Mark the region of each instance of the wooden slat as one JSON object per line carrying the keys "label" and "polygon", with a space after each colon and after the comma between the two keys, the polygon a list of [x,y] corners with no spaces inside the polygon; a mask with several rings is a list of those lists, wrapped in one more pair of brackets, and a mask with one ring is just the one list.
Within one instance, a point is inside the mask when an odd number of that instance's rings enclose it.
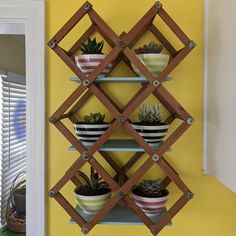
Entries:
{"label": "wooden slat", "polygon": [[76,187],[78,187],[82,185],[82,184],[79,179],[75,176],[74,175],[71,179],[72,183],[73,182]]}

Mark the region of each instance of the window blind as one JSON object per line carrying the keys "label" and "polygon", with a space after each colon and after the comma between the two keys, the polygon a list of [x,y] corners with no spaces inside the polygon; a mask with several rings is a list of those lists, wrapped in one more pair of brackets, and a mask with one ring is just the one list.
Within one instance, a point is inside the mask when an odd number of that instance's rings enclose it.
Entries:
{"label": "window blind", "polygon": [[1,95],[0,104],[0,121],[1,129],[0,133],[1,141],[1,151],[0,174],[0,199],[1,221],[1,225],[5,225],[5,215],[7,200],[9,196],[9,191],[12,183],[14,179],[18,174],[26,169],[26,90],[25,77],[12,73],[8,72],[0,75],[1,84],[0,89],[0,97]]}

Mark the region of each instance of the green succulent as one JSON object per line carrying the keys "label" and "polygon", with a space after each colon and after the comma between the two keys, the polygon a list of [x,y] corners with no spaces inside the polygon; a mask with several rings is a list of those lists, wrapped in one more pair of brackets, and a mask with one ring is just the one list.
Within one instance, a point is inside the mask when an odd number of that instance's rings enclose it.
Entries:
{"label": "green succulent", "polygon": [[161,196],[165,195],[166,191],[163,187],[160,179],[155,179],[157,180],[143,180],[137,185],[135,189],[140,193],[138,194],[140,194],[145,197],[163,197]]}
{"label": "green succulent", "polygon": [[146,44],[144,45],[142,46],[144,47],[140,47],[134,50],[135,53],[137,54],[152,53],[161,53],[162,49],[163,51],[163,47],[162,45],[158,45],[158,44],[154,42],[150,42],[147,46]]}
{"label": "green succulent", "polygon": [[105,118],[105,114],[102,115],[99,111],[99,113],[90,113],[90,115],[87,115],[83,117],[84,122],[90,124],[99,124],[103,123]]}
{"label": "green succulent", "polygon": [[82,53],[83,54],[103,54],[102,51],[104,45],[104,41],[98,42],[96,41],[96,37],[91,40],[89,37],[87,43],[82,43],[80,49],[80,50]]}
{"label": "green succulent", "polygon": [[97,172],[96,173],[93,167],[91,167],[90,173],[90,177],[87,176],[87,175],[80,171],[78,171],[78,177],[83,179],[84,183],[83,185],[79,187],[77,192],[79,193],[81,190],[84,194],[89,195],[96,195],[97,192],[102,189],[106,189],[109,190],[109,188],[108,184],[104,181],[102,181],[102,179]]}
{"label": "green succulent", "polygon": [[145,125],[158,125],[162,123],[162,110],[160,104],[155,104],[151,107],[145,104],[143,104],[139,111],[138,116],[140,122]]}

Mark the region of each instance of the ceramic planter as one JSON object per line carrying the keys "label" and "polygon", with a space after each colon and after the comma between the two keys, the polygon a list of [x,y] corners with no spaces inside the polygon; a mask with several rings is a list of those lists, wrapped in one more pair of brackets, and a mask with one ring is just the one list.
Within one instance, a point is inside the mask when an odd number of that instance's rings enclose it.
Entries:
{"label": "ceramic planter", "polygon": [[93,215],[97,213],[111,198],[111,191],[107,193],[102,195],[92,196],[87,196],[81,195],[77,193],[75,188],[75,196],[78,204],[81,209],[83,209],[84,213],[88,214],[92,214]]}
{"label": "ceramic planter", "polygon": [[108,129],[110,125],[109,123],[95,124],[76,123],[75,125],[74,123],[74,130],[79,140],[81,140],[81,142],[87,145],[91,145],[97,141],[104,132]]}
{"label": "ceramic planter", "polygon": [[[165,68],[168,64],[170,56],[167,54],[148,53],[144,54],[140,54],[136,55],[139,59],[149,70],[155,77],[159,75]],[[142,73],[137,69],[135,65],[131,64],[132,67],[134,71],[138,76],[143,77]]]}
{"label": "ceramic planter", "polygon": [[153,145],[157,144],[163,141],[163,140],[167,133],[169,126],[168,124],[162,124],[154,126],[153,125],[147,126],[149,125],[141,125],[138,123],[133,123],[132,125],[135,130],[139,133],[139,135],[143,137],[143,138],[148,144]]}
{"label": "ceramic planter", "polygon": [[139,196],[133,193],[132,194],[132,198],[133,198],[135,203],[147,216],[152,217],[158,215],[165,206],[168,199],[169,193],[166,189],[166,196],[154,198],[145,197]]}
{"label": "ceramic planter", "polygon": [[[84,54],[86,55],[81,55],[75,56],[75,60],[77,67],[79,67],[83,73],[87,76],[89,76],[96,68],[102,61],[106,56],[107,55],[99,54]],[[112,63],[110,63],[103,71],[98,77],[105,77],[110,71],[112,67]]]}

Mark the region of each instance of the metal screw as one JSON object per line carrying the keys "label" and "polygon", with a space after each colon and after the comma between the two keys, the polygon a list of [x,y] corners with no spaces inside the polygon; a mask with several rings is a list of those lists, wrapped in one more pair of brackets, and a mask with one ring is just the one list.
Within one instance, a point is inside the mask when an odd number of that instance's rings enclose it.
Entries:
{"label": "metal screw", "polygon": [[56,41],[54,40],[55,41],[50,41],[48,44],[49,47],[53,49],[56,45]]}
{"label": "metal screw", "polygon": [[122,116],[118,117],[118,119],[119,123],[123,125],[126,121],[126,118],[123,116]]}
{"label": "metal screw", "polygon": [[49,118],[49,122],[53,124],[56,123],[56,118],[53,116],[52,116]]}
{"label": "metal screw", "polygon": [[86,86],[90,85],[89,84],[89,79],[88,81],[87,79],[83,81],[83,85]]}
{"label": "metal screw", "polygon": [[49,197],[53,198],[56,194],[55,195],[55,191],[51,190],[48,192]]}
{"label": "metal screw", "polygon": [[86,161],[87,161],[91,158],[89,154],[86,152],[85,151],[82,155],[82,158]]}
{"label": "metal screw", "polygon": [[153,236],[157,236],[159,232],[155,227],[151,229],[151,232]]}
{"label": "metal screw", "polygon": [[126,46],[125,42],[122,40],[120,41],[119,42],[119,47],[121,48],[125,48]]}
{"label": "metal screw", "polygon": [[88,228],[82,228],[81,230],[84,235],[85,233],[85,235],[89,233],[89,232]]}
{"label": "metal screw", "polygon": [[160,84],[161,83],[157,80],[154,80],[153,82],[153,86],[158,87]]}
{"label": "metal screw", "polygon": [[194,196],[194,194],[193,193],[189,191],[189,192],[186,193],[186,195],[188,199],[192,199]]}
{"label": "metal screw", "polygon": [[122,199],[124,197],[124,193],[122,192],[118,192],[117,194],[118,198]]}
{"label": "metal screw", "polygon": [[156,8],[158,9],[162,8],[162,5],[158,0],[155,4]]}
{"label": "metal screw", "polygon": [[160,157],[159,156],[155,154],[155,155],[152,156],[152,160],[156,162],[160,160]]}
{"label": "metal screw", "polygon": [[87,10],[89,10],[91,6],[89,3],[85,3],[84,5],[84,9]]}
{"label": "metal screw", "polygon": [[194,41],[190,41],[189,45],[188,45],[190,49],[192,49],[196,47],[197,45]]}
{"label": "metal screw", "polygon": [[193,125],[195,121],[194,119],[190,117],[191,118],[188,118],[187,122],[189,125]]}

